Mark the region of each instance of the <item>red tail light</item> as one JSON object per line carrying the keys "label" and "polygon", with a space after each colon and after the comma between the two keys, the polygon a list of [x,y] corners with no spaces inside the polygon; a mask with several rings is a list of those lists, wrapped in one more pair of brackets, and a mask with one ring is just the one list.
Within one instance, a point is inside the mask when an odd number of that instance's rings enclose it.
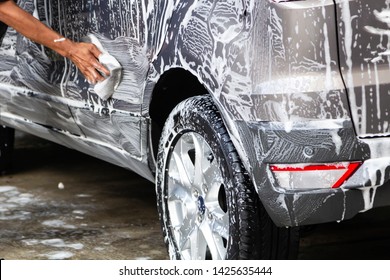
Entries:
{"label": "red tail light", "polygon": [[314,164],[271,164],[270,168],[279,184],[282,188],[295,190],[304,189],[315,189],[338,188],[348,179],[349,179],[360,166],[362,162],[342,162],[338,163]]}

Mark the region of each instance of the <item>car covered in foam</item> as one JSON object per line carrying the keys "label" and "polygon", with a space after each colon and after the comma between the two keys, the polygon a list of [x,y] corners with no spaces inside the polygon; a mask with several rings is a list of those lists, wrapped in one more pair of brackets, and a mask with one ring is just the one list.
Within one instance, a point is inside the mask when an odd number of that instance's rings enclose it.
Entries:
{"label": "car covered in foam", "polygon": [[1,168],[7,170],[14,128],[34,134],[129,169],[156,183],[158,207],[164,237],[170,257],[174,259],[209,259],[288,258],[297,256],[300,226],[349,219],[361,212],[390,204],[389,180],[390,154],[390,94],[389,56],[390,2],[385,0],[313,0],[291,1],[261,0],[202,0],[176,1],[172,0],[82,1],[21,0],[18,4],[66,37],[78,41],[92,33],[109,54],[118,60],[123,70],[122,81],[107,101],[101,99],[72,63],[49,50],[24,38],[11,29],[5,33],[0,50],[0,121],[5,127],[1,132]]}

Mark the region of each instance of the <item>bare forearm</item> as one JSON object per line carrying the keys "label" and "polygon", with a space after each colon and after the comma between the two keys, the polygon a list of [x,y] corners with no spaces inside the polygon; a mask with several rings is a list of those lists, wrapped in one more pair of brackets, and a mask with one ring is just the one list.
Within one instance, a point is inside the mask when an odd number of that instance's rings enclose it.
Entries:
{"label": "bare forearm", "polygon": [[4,2],[0,2],[0,21],[12,27],[20,33],[35,42],[52,49],[61,55],[70,59],[91,83],[95,83],[104,79],[98,71],[105,73],[108,77],[110,73],[104,66],[99,63],[97,59],[101,53],[95,45],[86,43],[77,43],[71,40],[63,38],[62,36],[50,28],[16,5],[13,0],[9,0]]}
{"label": "bare forearm", "polygon": [[13,1],[7,1],[0,4],[0,21],[2,21],[13,28],[20,33],[35,42],[46,46],[54,50],[63,56],[69,57],[69,54],[67,52],[70,48],[69,44],[73,44],[70,40],[59,42],[55,41],[61,38],[61,35],[56,32],[45,25],[35,18],[33,16],[17,6]]}

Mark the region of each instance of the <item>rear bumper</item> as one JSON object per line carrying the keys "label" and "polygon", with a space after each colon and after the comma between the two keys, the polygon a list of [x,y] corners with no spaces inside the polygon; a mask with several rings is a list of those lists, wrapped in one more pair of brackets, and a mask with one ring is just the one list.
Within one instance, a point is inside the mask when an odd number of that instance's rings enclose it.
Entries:
{"label": "rear bumper", "polygon": [[[243,144],[248,161],[246,163],[258,192],[260,199],[277,226],[296,226],[321,223],[349,219],[359,213],[377,207],[390,205],[390,185],[389,181],[390,161],[390,149],[384,149],[388,144],[390,148],[390,139],[384,138],[361,140],[356,137],[351,121],[326,120],[321,122],[292,123],[287,131],[285,124],[268,122],[253,123],[237,122],[237,126],[243,139],[248,139]],[[338,189],[316,189],[313,181],[313,189],[307,190],[287,190],[280,187],[270,168],[270,164],[303,163],[329,163],[347,161],[359,161],[363,162],[359,169]]]}
{"label": "rear bumper", "polygon": [[[293,226],[315,224],[334,221],[340,221],[349,219],[360,213],[377,207],[390,205],[390,184],[387,182],[379,187],[366,187],[359,189],[340,189],[328,192],[310,192],[290,194],[284,194],[282,198],[288,210],[287,214],[290,219],[290,223],[285,223],[285,220],[279,215],[271,215],[275,223],[280,226]],[[271,212],[276,211],[275,207],[272,207]]]}

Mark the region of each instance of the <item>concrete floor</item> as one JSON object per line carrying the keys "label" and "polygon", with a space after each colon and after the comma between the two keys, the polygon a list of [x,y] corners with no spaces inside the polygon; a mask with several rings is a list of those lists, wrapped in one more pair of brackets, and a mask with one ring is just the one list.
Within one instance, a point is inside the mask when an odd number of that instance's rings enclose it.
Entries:
{"label": "concrete floor", "polygon": [[17,137],[13,174],[0,177],[0,257],[7,259],[153,259],[167,259],[167,254],[163,242],[156,207],[154,185],[131,172],[80,153],[31,136]]}
{"label": "concrete floor", "polygon": [[[11,259],[167,259],[167,254],[163,241],[157,214],[154,185],[131,172],[77,152],[31,136],[18,134],[15,153],[13,174],[0,177],[0,258]],[[351,220],[339,224],[333,223],[318,226],[304,233],[300,246],[299,259],[390,259],[390,208],[382,208],[362,214]]]}

